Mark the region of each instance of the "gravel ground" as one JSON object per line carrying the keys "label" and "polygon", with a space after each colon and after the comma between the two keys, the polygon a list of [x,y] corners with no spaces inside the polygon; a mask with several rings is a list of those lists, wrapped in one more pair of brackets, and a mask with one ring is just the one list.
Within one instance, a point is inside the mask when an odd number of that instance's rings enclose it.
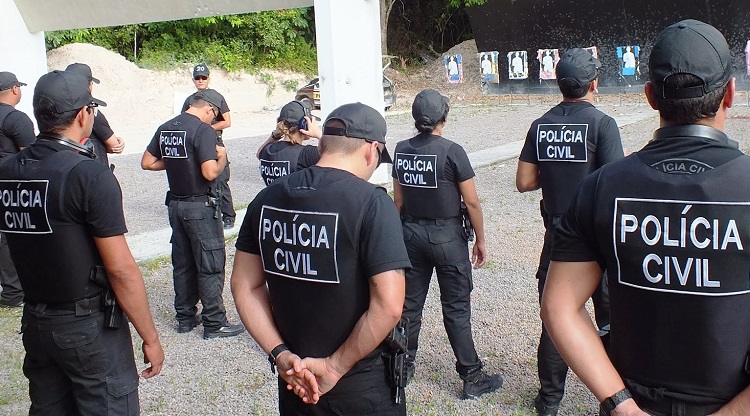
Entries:
{"label": "gravel ground", "polygon": [[[490,259],[485,267],[474,272],[473,323],[475,344],[488,372],[503,374],[506,383],[499,392],[468,401],[460,400],[461,383],[454,369],[454,358],[442,325],[437,285],[432,285],[426,306],[416,377],[407,389],[408,414],[417,415],[531,415],[530,404],[538,387],[536,375],[536,349],[540,328],[534,272],[542,242],[542,224],[538,214],[539,191],[520,195],[514,185],[516,159],[477,169],[477,185],[484,211]],[[167,259],[142,265],[152,310],[167,356],[161,376],[141,382],[140,395],[143,415],[268,415],[277,413],[276,382],[270,371],[265,355],[247,333],[235,338],[204,341],[200,327],[188,334],[177,334],[175,330],[171,268]],[[540,97],[529,105],[482,105],[452,109],[445,135],[463,145],[469,153],[522,139],[531,121],[549,108],[554,102],[552,97]],[[161,174],[142,172],[139,167],[140,154],[118,157],[116,172],[125,194],[125,208],[130,232],[136,234],[167,227],[166,211],[162,204],[167,179]],[[0,414],[19,415],[28,412],[26,381],[20,370],[23,351],[18,331],[20,311],[0,310],[0,370]],[[263,137],[229,140],[227,144],[232,162],[232,187],[236,206],[246,206],[261,187],[254,154]],[[572,373],[568,376],[568,388],[560,409],[560,416],[595,414],[597,402]],[[637,150],[649,139],[658,122],[655,115],[621,129],[626,148]],[[388,115],[390,149],[414,132],[409,111],[396,111]],[[748,136],[750,109],[741,107],[734,109],[726,128],[733,137]],[[619,105],[618,98],[611,98],[599,107],[610,114],[649,113],[645,105]],[[225,300],[230,321],[239,323],[227,282]],[[227,242],[228,266],[232,264],[234,238]],[[747,152],[749,140],[743,139],[740,147]]]}

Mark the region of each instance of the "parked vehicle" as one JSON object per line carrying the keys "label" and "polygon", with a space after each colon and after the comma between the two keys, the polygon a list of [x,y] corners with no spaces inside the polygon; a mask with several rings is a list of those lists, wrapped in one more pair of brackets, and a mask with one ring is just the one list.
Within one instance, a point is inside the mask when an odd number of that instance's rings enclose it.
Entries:
{"label": "parked vehicle", "polygon": [[[295,100],[306,102],[314,109],[320,109],[320,95],[319,78],[313,78],[310,82],[299,89],[296,93]],[[383,74],[383,80],[382,84],[383,88],[385,106],[385,110],[389,110],[395,104],[396,100],[395,84]]]}

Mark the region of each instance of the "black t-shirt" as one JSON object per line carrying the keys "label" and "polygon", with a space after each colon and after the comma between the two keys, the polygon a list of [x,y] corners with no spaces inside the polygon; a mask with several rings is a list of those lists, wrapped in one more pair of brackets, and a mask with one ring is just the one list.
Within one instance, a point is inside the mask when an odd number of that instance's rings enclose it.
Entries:
{"label": "black t-shirt", "polygon": [[108,121],[102,111],[98,111],[98,113],[94,120],[92,132],[89,138],[93,146],[98,161],[106,166],[109,166],[109,164],[106,145],[104,144],[106,140],[113,136],[114,132],[111,128]]}
{"label": "black t-shirt", "polygon": [[602,166],[624,156],[619,130],[615,120],[597,109],[590,102],[562,102],[533,122],[529,130],[519,160],[538,165],[540,182],[546,211],[551,215],[561,215],[567,207],[581,182],[587,175]]}
{"label": "black t-shirt", "polygon": [[281,177],[302,169],[315,165],[320,160],[320,155],[317,146],[307,145],[297,145],[289,141],[277,141],[268,144],[262,148],[259,154],[261,178],[268,184]]}
{"label": "black t-shirt", "polygon": [[[20,147],[26,147],[35,141],[34,128],[32,122],[26,114],[5,103],[0,103],[0,155],[17,153]],[[8,114],[2,119],[2,113]]]}
{"label": "black t-shirt", "polygon": [[459,215],[461,197],[458,184],[474,177],[475,174],[465,151],[461,146],[443,137],[430,134],[419,134],[413,138],[397,143],[391,177],[399,181],[404,197],[404,205],[405,213],[416,218],[451,218]]}
{"label": "black t-shirt", "polygon": [[567,262],[595,261],[608,271],[612,335],[609,354],[622,378],[663,391],[664,396],[704,404],[725,403],[750,385],[750,375],[745,371],[750,339],[750,252],[747,245],[750,240],[750,192],[744,184],[750,173],[750,159],[737,149],[737,144],[718,130],[705,126],[673,126],[657,130],[653,140],[638,152],[602,167],[584,180],[578,193],[556,227],[551,260]]}
{"label": "black t-shirt", "polygon": [[213,103],[218,103],[217,106],[218,111],[216,117],[211,123],[212,125],[219,121],[225,121],[223,114],[230,112],[227,102],[221,94],[215,90],[210,88],[204,90],[200,90],[195,93],[191,94],[183,103],[182,112],[185,112],[190,106],[190,102],[194,94],[200,93],[204,94]]}
{"label": "black t-shirt", "polygon": [[179,197],[205,195],[209,187],[215,182],[206,180],[203,176],[201,170],[202,163],[211,160],[217,160],[218,156],[216,151],[217,139],[215,132],[208,124],[204,123],[197,117],[188,113],[183,113],[160,126],[147,147],[147,151],[158,159],[164,159],[170,190],[172,194]]}
{"label": "black t-shirt", "polygon": [[346,340],[356,323],[369,306],[369,278],[379,273],[411,267],[403,240],[400,220],[392,201],[384,189],[371,184],[343,170],[313,166],[277,180],[259,193],[249,207],[236,243],[237,250],[261,256],[276,324],[285,342],[299,356],[325,357],[331,354]]}

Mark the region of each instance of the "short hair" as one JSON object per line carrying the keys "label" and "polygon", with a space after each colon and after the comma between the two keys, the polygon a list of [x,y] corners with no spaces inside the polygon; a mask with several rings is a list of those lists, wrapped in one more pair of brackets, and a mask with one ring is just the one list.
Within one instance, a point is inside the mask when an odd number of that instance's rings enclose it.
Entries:
{"label": "short hair", "polygon": [[[346,155],[350,155],[354,153],[367,143],[364,139],[347,137],[348,136],[340,136],[326,135],[324,134],[319,142],[319,152],[321,155],[331,153],[340,153]],[[345,129],[346,127],[342,121],[335,119],[326,121],[325,126],[330,127]]]}
{"label": "short hair", "polygon": [[51,101],[44,99],[34,102],[34,115],[37,121],[39,131],[43,133],[51,133],[56,134],[66,129],[72,124],[80,109],[68,111],[60,113],[56,112],[55,106]]}
{"label": "short hair", "polygon": [[190,97],[189,107],[193,107],[202,108],[206,106],[215,106],[208,101],[201,95],[196,94]]}
{"label": "short hair", "polygon": [[577,82],[571,82],[567,80],[558,80],[558,86],[564,98],[569,99],[578,99],[584,97],[588,92],[593,81],[581,86],[578,86]]}
{"label": "short hair", "polygon": [[[700,97],[679,99],[677,98],[665,98],[658,94],[654,94],[653,98],[660,115],[664,120],[674,124],[694,124],[699,120],[712,118],[716,116],[722,101],[726,93],[728,83],[723,86]],[[697,86],[701,86],[705,83],[698,77],[691,74],[675,74],[664,80],[663,85],[671,88],[669,89],[677,89]]]}

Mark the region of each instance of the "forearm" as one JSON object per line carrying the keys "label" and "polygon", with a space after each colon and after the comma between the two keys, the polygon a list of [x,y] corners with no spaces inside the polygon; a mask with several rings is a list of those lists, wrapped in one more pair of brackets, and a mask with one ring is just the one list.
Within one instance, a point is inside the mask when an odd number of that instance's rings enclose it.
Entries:
{"label": "forearm", "polygon": [[214,124],[210,125],[216,131],[220,131],[230,127],[232,122],[228,121],[224,120],[225,121],[219,121]]}
{"label": "forearm", "polygon": [[483,214],[482,210],[481,205],[478,201],[466,202],[465,200],[470,221],[475,232],[476,241],[481,243],[485,241],[485,236],[483,222]]}
{"label": "forearm", "polygon": [[397,315],[388,312],[386,308],[374,307],[372,306],[364,313],[355,326],[352,332],[345,342],[330,357],[332,365],[340,375],[344,375],[358,362],[369,354],[381,343],[382,343],[388,334],[398,322],[401,314]]}
{"label": "forearm", "polygon": [[140,271],[134,260],[130,264],[124,267],[120,270],[107,270],[111,287],[115,294],[119,305],[145,343],[152,344],[158,343],[158,335],[151,315],[144,282]]}
{"label": "forearm", "polygon": [[270,353],[271,350],[284,342],[274,323],[270,301],[267,289],[265,285],[254,288],[251,288],[242,282],[238,282],[233,279],[231,286],[234,297],[237,310],[241,320],[250,334],[266,353]]}
{"label": "forearm", "polygon": [[716,416],[750,416],[750,386],[748,386],[728,403],[715,413]]}

